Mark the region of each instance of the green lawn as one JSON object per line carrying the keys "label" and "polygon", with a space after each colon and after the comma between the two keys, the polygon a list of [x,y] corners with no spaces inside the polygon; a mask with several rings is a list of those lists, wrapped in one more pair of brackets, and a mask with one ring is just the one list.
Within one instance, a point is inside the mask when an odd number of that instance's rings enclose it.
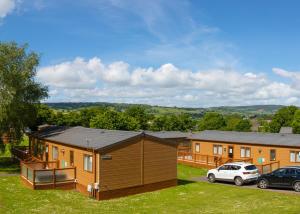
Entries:
{"label": "green lawn", "polygon": [[[35,191],[25,188],[21,183],[19,177],[14,176],[12,177],[0,177],[0,213],[265,213],[300,213],[300,196],[276,193],[261,190],[240,188],[233,186],[206,183],[180,182],[182,184],[176,187],[154,192],[137,195],[106,201],[97,201],[86,197],[74,191],[46,190]],[[205,174],[205,170],[201,170],[179,165],[178,170],[178,175],[181,180]]]}

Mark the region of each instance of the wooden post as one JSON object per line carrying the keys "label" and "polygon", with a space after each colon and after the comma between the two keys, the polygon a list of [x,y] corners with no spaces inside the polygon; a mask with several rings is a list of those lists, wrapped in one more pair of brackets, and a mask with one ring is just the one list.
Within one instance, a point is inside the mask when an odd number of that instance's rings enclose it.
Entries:
{"label": "wooden post", "polygon": [[35,189],[35,178],[36,174],[35,176],[35,170],[33,168],[32,172],[33,170],[33,189]]}
{"label": "wooden post", "polygon": [[56,174],[55,176],[56,172],[55,174],[56,170],[54,167],[53,172],[53,189],[57,188],[56,187]]}
{"label": "wooden post", "polygon": [[208,155],[206,155],[206,165],[208,165]]}
{"label": "wooden post", "polygon": [[26,167],[26,178],[28,181],[28,167]]}

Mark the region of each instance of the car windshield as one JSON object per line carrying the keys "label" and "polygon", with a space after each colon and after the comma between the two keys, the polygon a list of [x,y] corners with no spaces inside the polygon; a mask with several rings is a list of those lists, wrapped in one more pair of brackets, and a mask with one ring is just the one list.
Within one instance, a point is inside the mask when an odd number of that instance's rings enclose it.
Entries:
{"label": "car windshield", "polygon": [[245,166],[245,169],[248,170],[256,170],[257,169],[255,165],[248,165],[250,166]]}

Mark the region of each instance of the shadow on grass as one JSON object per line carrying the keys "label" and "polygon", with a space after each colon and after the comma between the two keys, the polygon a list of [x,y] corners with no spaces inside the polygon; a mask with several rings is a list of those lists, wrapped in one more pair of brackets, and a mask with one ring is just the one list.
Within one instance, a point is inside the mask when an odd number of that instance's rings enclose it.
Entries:
{"label": "shadow on grass", "polygon": [[0,173],[19,173],[20,171],[20,165],[19,161],[16,160],[11,158],[12,157],[0,157]]}
{"label": "shadow on grass", "polygon": [[176,180],[178,181],[178,186],[182,185],[186,185],[194,183],[197,183],[195,181],[180,179]]}

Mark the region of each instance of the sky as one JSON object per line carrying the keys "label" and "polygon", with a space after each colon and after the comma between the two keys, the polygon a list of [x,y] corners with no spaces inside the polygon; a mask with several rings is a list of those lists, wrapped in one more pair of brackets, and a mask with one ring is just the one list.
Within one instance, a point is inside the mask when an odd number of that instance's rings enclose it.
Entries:
{"label": "sky", "polygon": [[277,104],[284,105],[300,105],[300,62],[299,58],[300,46],[300,0],[267,0],[263,1],[217,0],[58,0],[0,0],[0,42],[14,41],[20,44],[29,43],[29,49],[40,54],[41,58],[37,73],[36,80],[48,86],[50,97],[44,102],[105,102],[138,103],[166,106],[196,107]]}

